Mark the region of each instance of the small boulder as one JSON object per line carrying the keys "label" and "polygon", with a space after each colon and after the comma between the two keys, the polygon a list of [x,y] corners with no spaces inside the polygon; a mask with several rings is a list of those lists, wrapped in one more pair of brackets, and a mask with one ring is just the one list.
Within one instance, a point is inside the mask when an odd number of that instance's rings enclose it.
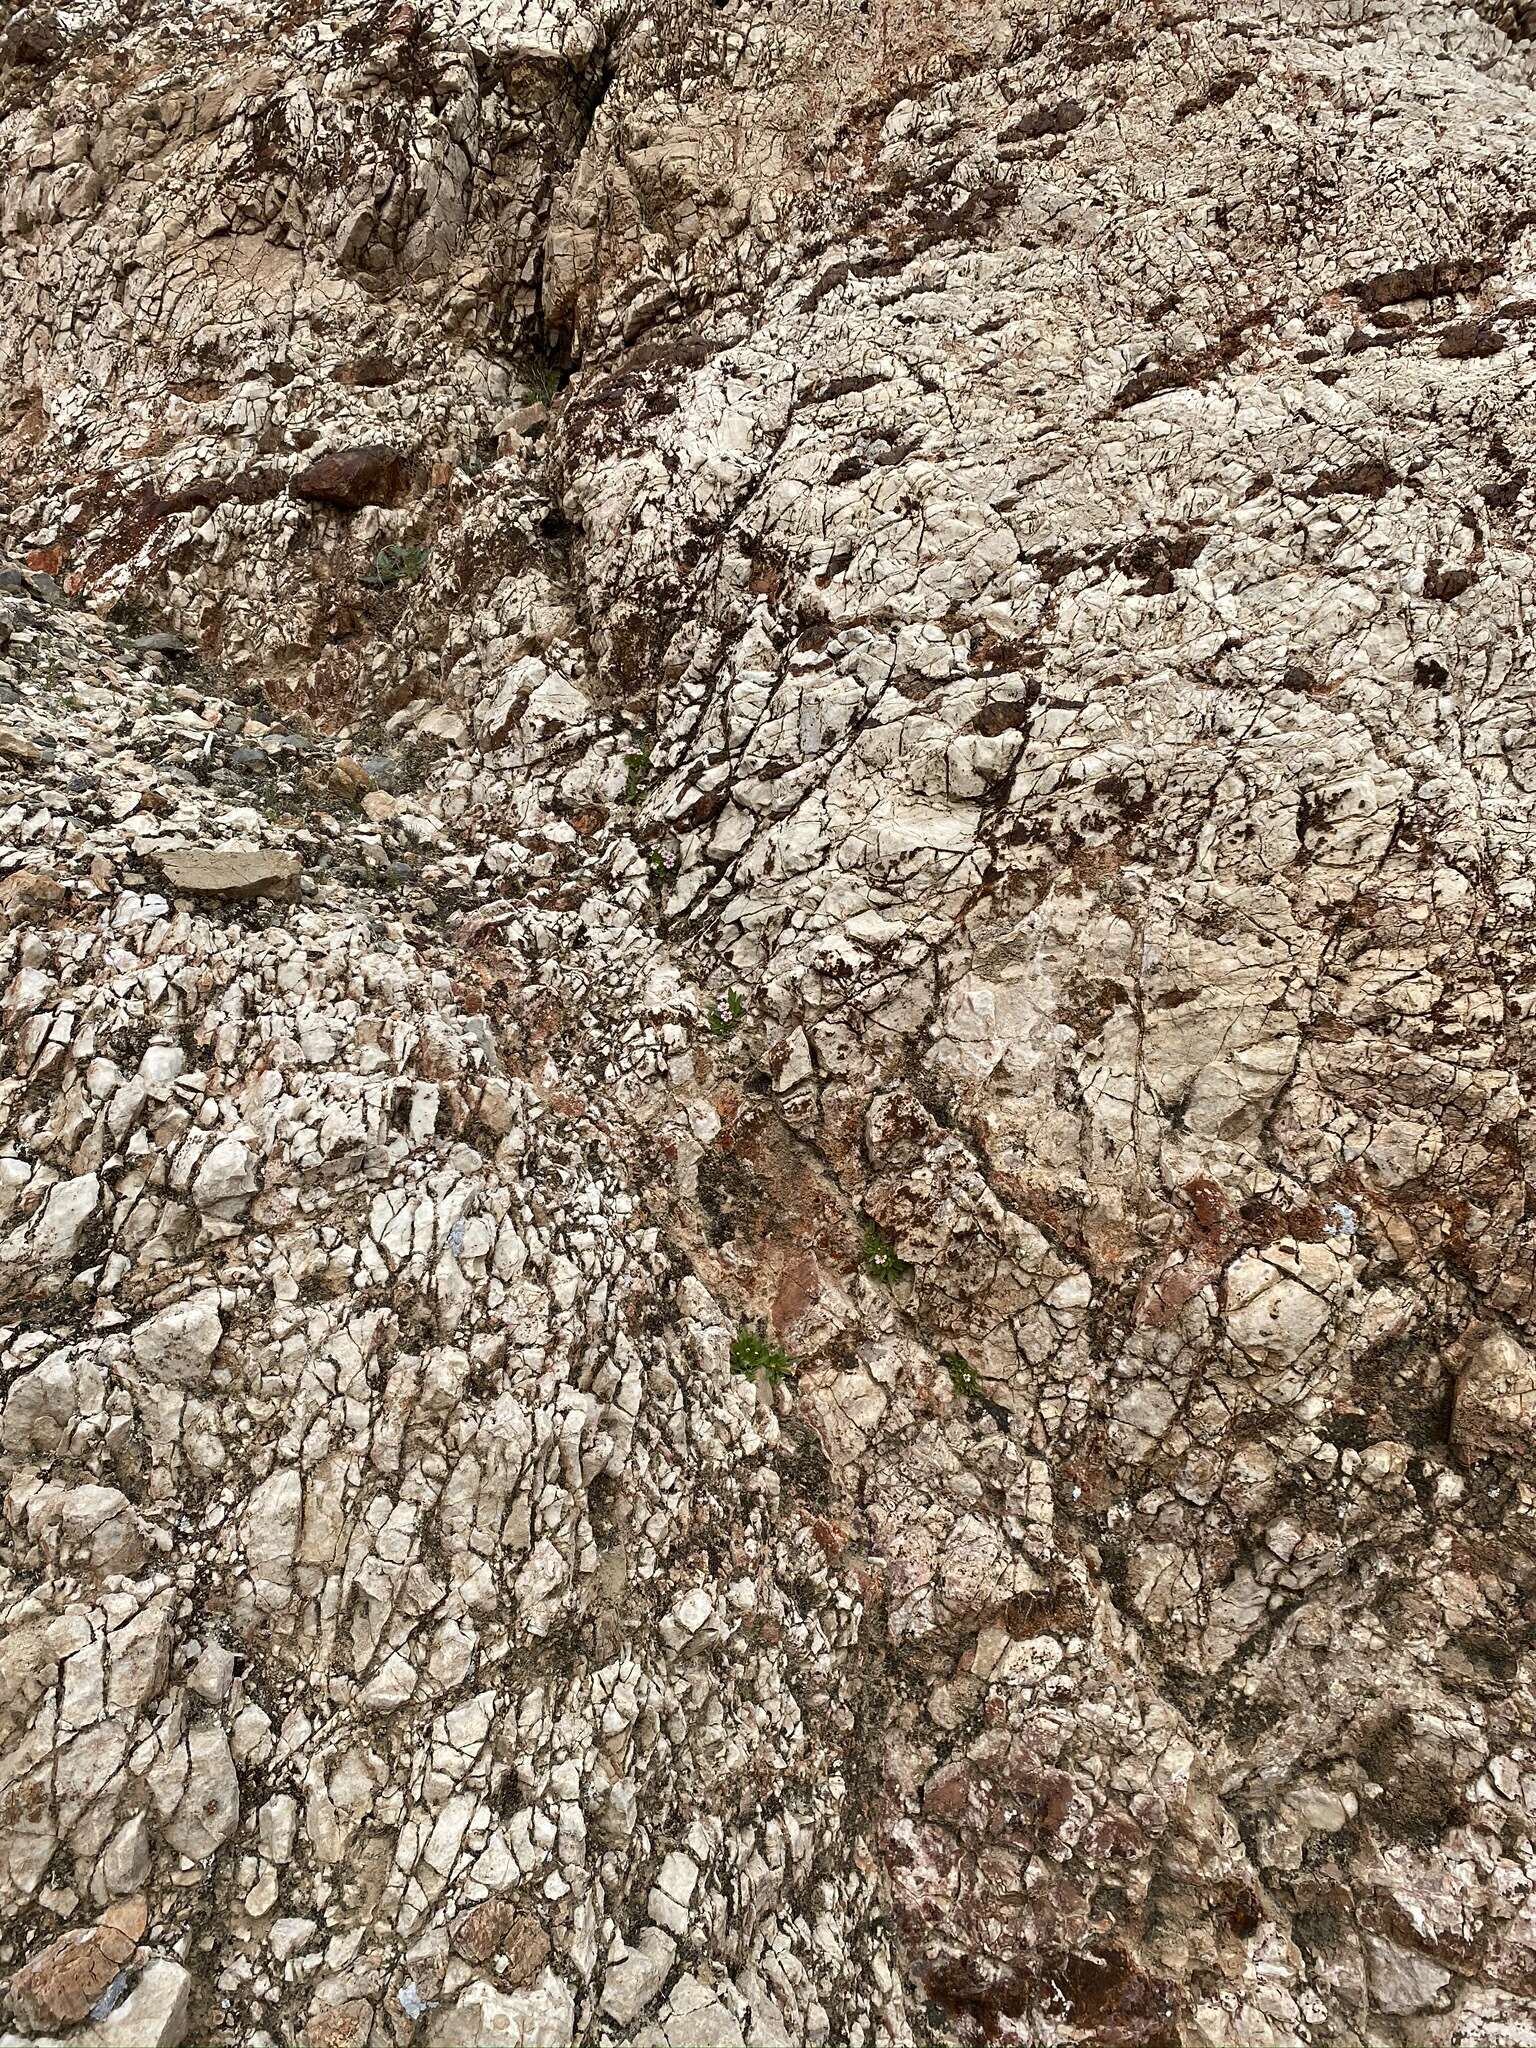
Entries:
{"label": "small boulder", "polygon": [[[64,592],[55,577],[43,571],[8,565],[0,569],[0,594],[12,595],[59,607],[65,603]],[[15,22],[24,18],[17,16]]]}
{"label": "small boulder", "polygon": [[0,929],[48,921],[63,908],[68,899],[68,889],[54,876],[41,868],[23,868],[12,872],[0,881]]}
{"label": "small boulder", "polygon": [[309,2009],[303,2035],[307,2048],[362,2048],[373,2022],[373,2009],[367,2000],[361,1997],[337,1998],[330,1986],[325,1986],[316,1996]]}
{"label": "small boulder", "polygon": [[358,760],[351,756],[342,756],[335,761],[330,772],[329,788],[337,796],[345,800],[359,800],[371,786],[368,772]]}
{"label": "small boulder", "polygon": [[164,1754],[148,1773],[147,1783],[158,1814],[162,1837],[174,1850],[196,1862],[213,1856],[238,1831],[241,1815],[240,1784],[223,1723],[210,1716],[195,1722],[182,1741]]}
{"label": "small boulder", "polygon": [[1335,1296],[1345,1276],[1339,1257],[1324,1244],[1283,1239],[1261,1251],[1248,1251],[1232,1261],[1226,1273],[1224,1320],[1228,1337],[1256,1364],[1272,1368],[1290,1366],[1303,1357],[1324,1332],[1334,1312]]}
{"label": "small boulder", "polygon": [[134,1359],[139,1369],[151,1378],[171,1384],[189,1384],[201,1378],[214,1357],[223,1335],[217,1290],[207,1288],[148,1317],[133,1330],[131,1342]]}
{"label": "small boulder", "polygon": [[1482,1327],[1471,1331],[1457,1385],[1452,1425],[1452,1440],[1463,1455],[1480,1456],[1531,1452],[1536,1446],[1536,1358],[1507,1331]]}
{"label": "small boulder", "polygon": [[611,1963],[604,1978],[600,2001],[603,2012],[620,2027],[632,2024],[654,2000],[669,1975],[677,1955],[677,1943],[661,1928],[646,1926],[635,1943],[617,1962]]}
{"label": "small boulder", "polygon": [[1364,1947],[1373,2004],[1380,2012],[1395,2015],[1408,2015],[1444,2009],[1453,1973],[1428,1956],[1373,1935],[1365,1936]]}
{"label": "small boulder", "polygon": [[153,856],[170,888],[180,893],[211,896],[223,900],[243,900],[262,897],[285,898],[294,896],[302,864],[295,854],[265,849],[185,846],[161,850]]}
{"label": "small boulder", "polygon": [[745,2038],[739,2023],[721,1996],[698,1977],[686,1974],[676,1984],[661,2019],[661,2033],[669,2048],[745,2048]]}
{"label": "small boulder", "polygon": [[124,2000],[83,2035],[75,2038],[82,2048],[179,2048],[187,2033],[193,1981],[188,1971],[170,1957],[156,1956],[149,1960]]}
{"label": "small boulder", "polygon": [[142,1899],[133,1899],[110,1908],[96,1925],[64,1934],[33,1957],[13,1974],[9,1988],[13,2007],[24,2024],[35,2030],[72,2025],[87,2018],[96,2002],[133,1957],[148,1921]]}
{"label": "small boulder", "polygon": [[191,1185],[192,1199],[202,1212],[238,1210],[256,1191],[259,1184],[249,1146],[241,1137],[230,1135],[218,1140],[202,1158]]}
{"label": "small boulder", "polygon": [[1438,351],[1441,357],[1452,359],[1485,359],[1502,352],[1507,345],[1506,336],[1489,320],[1468,319],[1450,324],[1442,331]]}
{"label": "small boulder", "polygon": [[500,1981],[514,1988],[523,1988],[535,1981],[548,1959],[551,1945],[544,1929],[532,1915],[519,1911],[505,1898],[492,1898],[469,1910],[454,1923],[451,1938],[455,1952],[473,1964],[484,1965],[496,1957],[503,1958],[495,1973]]}
{"label": "small boulder", "polygon": [[174,633],[160,631],[133,637],[125,643],[130,651],[168,656],[180,660],[190,659],[196,652],[195,648]]}
{"label": "small boulder", "polygon": [[295,474],[290,487],[294,496],[351,510],[367,506],[384,506],[396,502],[404,490],[407,469],[400,452],[384,444],[367,445],[330,451]]}
{"label": "small boulder", "polygon": [[64,51],[65,38],[56,20],[41,10],[24,8],[15,13],[0,33],[0,61],[22,67],[40,67],[53,63]]}
{"label": "small boulder", "polygon": [[0,759],[7,760],[23,766],[36,766],[44,764],[51,757],[45,750],[9,728],[0,726]]}
{"label": "small boulder", "polygon": [[144,1549],[137,1515],[127,1497],[116,1488],[87,1483],[66,1489],[53,1505],[55,1517],[52,1530],[61,1562],[76,1570],[134,1573],[144,1565]]}
{"label": "small boulder", "polygon": [[575,2035],[575,2003],[572,1993],[552,1970],[546,1970],[536,1985],[508,1994],[478,1980],[464,1989],[455,2003],[434,2015],[427,2032],[428,2048],[568,2048]]}
{"label": "small boulder", "polygon": [[341,366],[335,373],[336,381],[347,386],[369,389],[386,388],[398,381],[402,373],[394,361],[386,356],[375,354],[357,358]]}
{"label": "small boulder", "polygon": [[499,423],[500,433],[509,439],[536,438],[543,434],[547,425],[548,416],[546,406],[531,402],[504,416]]}

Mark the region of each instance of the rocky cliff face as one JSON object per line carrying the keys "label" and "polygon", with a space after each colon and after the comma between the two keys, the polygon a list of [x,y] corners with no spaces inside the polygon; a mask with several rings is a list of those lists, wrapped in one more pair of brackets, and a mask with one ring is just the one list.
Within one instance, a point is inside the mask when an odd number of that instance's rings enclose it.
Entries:
{"label": "rocky cliff face", "polygon": [[105,2048],[218,2044],[902,2048],[919,2041],[1126,2048],[1512,2048],[1536,2038],[1536,1240],[1531,1201],[1536,937],[1536,27],[1524,7],[1349,0],[976,4],[382,0],[378,6],[40,3],[0,27],[0,474],[0,1500],[0,1940],[13,2031]]}

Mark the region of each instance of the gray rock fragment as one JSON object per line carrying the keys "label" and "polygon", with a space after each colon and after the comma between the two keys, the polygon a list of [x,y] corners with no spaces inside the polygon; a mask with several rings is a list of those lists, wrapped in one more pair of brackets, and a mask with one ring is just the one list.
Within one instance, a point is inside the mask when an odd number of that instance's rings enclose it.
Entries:
{"label": "gray rock fragment", "polygon": [[179,892],[233,901],[264,897],[291,898],[303,865],[296,854],[252,848],[188,846],[156,850],[153,859],[169,886]]}

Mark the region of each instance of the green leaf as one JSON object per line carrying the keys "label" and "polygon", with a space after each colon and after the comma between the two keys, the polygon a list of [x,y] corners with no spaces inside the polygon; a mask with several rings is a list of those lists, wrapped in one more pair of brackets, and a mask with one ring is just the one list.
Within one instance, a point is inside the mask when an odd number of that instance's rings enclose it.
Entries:
{"label": "green leaf", "polygon": [[774,1387],[793,1376],[793,1364],[782,1350],[770,1343],[765,1336],[747,1326],[741,1326],[733,1340],[730,1351],[731,1371],[744,1376],[754,1377],[761,1372]]}

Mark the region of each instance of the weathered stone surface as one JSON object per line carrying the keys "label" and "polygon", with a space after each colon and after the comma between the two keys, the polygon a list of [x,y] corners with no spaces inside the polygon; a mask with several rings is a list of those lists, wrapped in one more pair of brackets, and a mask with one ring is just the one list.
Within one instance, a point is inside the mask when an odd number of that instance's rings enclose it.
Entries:
{"label": "weathered stone surface", "polygon": [[303,865],[298,856],[286,852],[232,847],[188,847],[164,849],[154,857],[170,888],[186,893],[238,900],[264,896],[277,897],[290,896]]}
{"label": "weathered stone surface", "polygon": [[519,1992],[503,1993],[483,1984],[471,1985],[453,2005],[433,2017],[426,2030],[427,2048],[568,2048],[574,2038],[575,2010],[571,1992],[551,1973],[547,1973],[535,1986]]}
{"label": "weathered stone surface", "polygon": [[1536,1697],[1531,1684],[1536,671],[1536,45],[1511,5],[831,0],[526,0],[349,11],[149,4],[14,16],[1,98],[0,719],[20,742],[0,794],[0,1957],[10,1978],[140,1896],[149,1925],[70,2039],[393,2048],[474,2040],[1035,2048],[1511,2048],[1536,2036]]}
{"label": "weathered stone surface", "polygon": [[1471,1455],[1507,1453],[1526,1460],[1536,1453],[1536,1357],[1508,1331],[1492,1330],[1472,1333],[1466,1361],[1457,1376],[1452,1434],[1458,1446]]}
{"label": "weathered stone surface", "polygon": [[194,1986],[191,1974],[171,1958],[156,1955],[147,1962],[123,2000],[92,2026],[71,2037],[85,2048],[180,2048],[188,2033]]}
{"label": "weathered stone surface", "polygon": [[399,495],[405,480],[405,464],[397,449],[375,444],[334,450],[302,468],[293,477],[291,488],[294,496],[331,504],[348,509],[391,504]]}
{"label": "weathered stone surface", "polygon": [[61,1936],[12,1975],[8,1989],[13,2010],[29,2028],[38,2031],[83,2021],[114,1978],[130,1963],[148,1920],[142,1901],[124,1903],[110,1909],[95,1926]]}
{"label": "weathered stone surface", "polygon": [[45,919],[59,912],[68,901],[68,890],[56,877],[41,869],[28,867],[14,871],[0,879],[0,918],[18,924]]}

